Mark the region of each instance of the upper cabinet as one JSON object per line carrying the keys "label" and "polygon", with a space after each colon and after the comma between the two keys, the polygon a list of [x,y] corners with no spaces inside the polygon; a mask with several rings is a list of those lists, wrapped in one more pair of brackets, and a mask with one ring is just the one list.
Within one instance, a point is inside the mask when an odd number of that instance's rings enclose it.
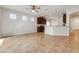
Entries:
{"label": "upper cabinet", "polygon": [[46,19],[43,17],[37,17],[37,24],[46,24]]}

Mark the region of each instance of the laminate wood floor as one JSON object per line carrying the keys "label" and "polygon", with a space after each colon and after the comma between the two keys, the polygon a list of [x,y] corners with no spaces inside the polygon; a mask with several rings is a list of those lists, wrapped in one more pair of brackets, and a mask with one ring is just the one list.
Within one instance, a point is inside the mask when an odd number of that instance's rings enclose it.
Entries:
{"label": "laminate wood floor", "polygon": [[14,36],[1,39],[0,40],[0,52],[3,53],[49,53],[47,52],[52,53],[60,53],[58,52],[63,53],[67,53],[72,52],[70,53],[75,52],[79,52],[79,31],[73,31],[72,34],[71,32],[69,37],[63,36],[56,36],[46,35],[43,33],[35,33],[22,35]]}

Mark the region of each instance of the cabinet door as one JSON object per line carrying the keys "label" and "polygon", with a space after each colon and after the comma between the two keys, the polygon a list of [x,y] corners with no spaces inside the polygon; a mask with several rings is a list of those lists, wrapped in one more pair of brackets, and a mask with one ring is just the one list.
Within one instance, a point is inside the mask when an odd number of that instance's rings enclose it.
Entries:
{"label": "cabinet door", "polygon": [[44,32],[44,26],[40,26],[38,27],[37,28],[37,32]]}
{"label": "cabinet door", "polygon": [[43,17],[38,17],[37,20],[37,24],[46,24],[46,19]]}

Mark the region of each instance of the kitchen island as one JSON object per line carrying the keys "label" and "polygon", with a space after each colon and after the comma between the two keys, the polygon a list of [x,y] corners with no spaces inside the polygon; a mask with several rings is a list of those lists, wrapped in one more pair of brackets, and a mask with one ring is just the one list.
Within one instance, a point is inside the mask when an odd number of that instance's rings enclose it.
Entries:
{"label": "kitchen island", "polygon": [[57,36],[69,36],[69,26],[45,26],[45,34],[47,34]]}

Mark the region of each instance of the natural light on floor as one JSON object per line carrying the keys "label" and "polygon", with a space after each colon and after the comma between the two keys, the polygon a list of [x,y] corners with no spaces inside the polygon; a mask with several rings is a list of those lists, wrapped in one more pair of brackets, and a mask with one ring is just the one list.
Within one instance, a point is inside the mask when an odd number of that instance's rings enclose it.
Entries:
{"label": "natural light on floor", "polygon": [[0,46],[2,46],[4,39],[3,37],[1,40],[0,38]]}

